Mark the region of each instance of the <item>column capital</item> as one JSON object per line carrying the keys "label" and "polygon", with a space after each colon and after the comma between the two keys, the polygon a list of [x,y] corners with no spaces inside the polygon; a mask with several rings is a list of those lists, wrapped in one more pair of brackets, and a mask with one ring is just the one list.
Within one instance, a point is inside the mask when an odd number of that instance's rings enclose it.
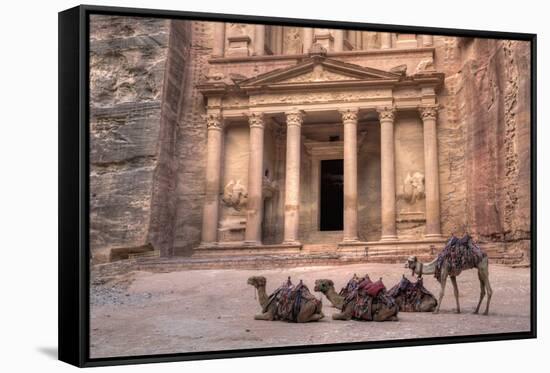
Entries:
{"label": "column capital", "polygon": [[380,122],[381,121],[394,121],[395,115],[395,108],[392,106],[385,106],[383,107],[378,107],[377,110]]}
{"label": "column capital", "polygon": [[303,122],[303,118],[304,114],[303,111],[299,110],[293,110],[291,111],[285,112],[286,120],[287,127],[294,126],[301,126]]}
{"label": "column capital", "polygon": [[421,106],[418,108],[420,115],[423,120],[430,119],[436,120],[439,107],[439,105],[430,105],[428,106]]}
{"label": "column capital", "polygon": [[258,112],[251,112],[249,113],[248,114],[248,118],[249,124],[251,128],[262,128],[262,130],[265,126],[265,117],[264,113]]}
{"label": "column capital", "polygon": [[207,125],[207,129],[210,130],[222,130],[224,126],[224,122],[223,117],[220,113],[208,113],[210,114],[205,114],[204,113],[203,118]]}
{"label": "column capital", "polygon": [[356,108],[345,108],[347,109],[343,109],[339,110],[340,115],[341,113],[343,123],[344,122],[357,122],[358,116],[358,109]]}

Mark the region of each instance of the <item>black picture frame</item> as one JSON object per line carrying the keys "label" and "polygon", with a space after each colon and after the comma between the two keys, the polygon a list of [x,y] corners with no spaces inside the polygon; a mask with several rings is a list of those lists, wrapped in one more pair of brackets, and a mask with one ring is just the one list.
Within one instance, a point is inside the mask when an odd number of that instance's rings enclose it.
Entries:
{"label": "black picture frame", "polygon": [[[252,16],[146,9],[82,5],[59,13],[59,32],[58,36],[59,54],[59,95],[58,100],[59,128],[59,244],[58,248],[59,262],[59,329],[58,333],[59,349],[59,360],[81,367],[226,358],[380,348],[536,338],[537,302],[536,199],[536,123],[537,117],[536,54],[537,34],[393,25]],[[336,28],[375,31],[408,32],[467,37],[523,40],[531,43],[531,252],[530,260],[531,302],[531,331],[525,332],[441,337],[414,339],[248,349],[90,359],[89,354],[90,317],[89,312],[90,258],[89,235],[89,93],[89,18],[90,14],[137,16],[193,20],[262,23],[269,25]]]}

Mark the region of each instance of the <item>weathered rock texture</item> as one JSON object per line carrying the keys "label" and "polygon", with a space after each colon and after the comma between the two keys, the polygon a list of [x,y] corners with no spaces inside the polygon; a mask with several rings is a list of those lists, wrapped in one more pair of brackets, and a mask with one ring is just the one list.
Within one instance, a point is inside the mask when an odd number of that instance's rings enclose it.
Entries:
{"label": "weathered rock texture", "polygon": [[[91,149],[91,243],[95,262],[107,261],[112,250],[133,252],[152,247],[165,255],[187,255],[200,244],[206,156],[205,99],[195,87],[207,77],[218,75],[243,79],[296,64],[300,60],[304,31],[296,28],[285,28],[283,33],[268,35],[268,47],[277,54],[286,52],[288,56],[247,60],[248,55],[226,60],[210,60],[214,43],[214,23],[190,22],[143,18],[93,16],[91,20],[91,116],[90,121]],[[443,236],[466,229],[505,261],[527,261],[530,247],[530,54],[528,42],[435,36],[429,48],[423,48],[423,36],[408,34],[399,38],[392,36],[393,50],[343,54],[333,57],[348,63],[389,71],[395,68],[411,75],[420,63],[429,64],[432,54],[434,69],[445,74],[445,82],[437,96],[440,107],[437,122],[441,223]],[[405,240],[422,238],[425,228],[425,199],[407,200],[406,180],[409,175],[424,175],[424,163],[422,122],[417,114],[399,112],[394,119],[397,235]],[[370,117],[358,123],[367,132],[358,156],[358,235],[361,240],[379,240],[381,231],[380,132],[378,119]],[[265,125],[264,170],[277,188],[264,204],[263,243],[281,243],[283,232],[286,138],[284,119]],[[248,187],[248,123],[232,123],[225,133],[222,166],[222,188],[233,180]],[[301,202],[299,236],[304,243],[334,243],[341,239],[338,233],[312,231],[316,223],[315,193],[310,193],[313,174],[311,155],[301,149]],[[220,203],[220,228],[242,224],[247,209],[238,210]],[[380,49],[386,41],[376,33],[363,33],[350,39],[354,48]],[[227,25],[229,33],[250,33],[249,49],[254,43],[253,26]],[[308,130],[304,124],[302,138],[319,141],[325,132]],[[339,118],[319,118],[319,125],[334,129],[341,124]],[[241,236],[244,232],[235,230],[228,234],[227,242]],[[231,44],[226,40],[225,49],[239,49],[241,44]]]}
{"label": "weathered rock texture", "polygon": [[90,240],[93,262],[108,261],[112,249],[131,252],[151,246],[165,254],[171,253],[175,217],[176,141],[176,131],[186,79],[189,49],[189,23],[157,19],[102,16],[93,15],[91,20],[90,67],[90,191],[91,195]]}
{"label": "weathered rock texture", "polygon": [[446,73],[446,94],[442,101],[444,107],[439,123],[439,152],[442,192],[443,232],[467,229],[482,241],[499,242],[498,249],[527,262],[530,246],[530,90],[530,45],[526,42],[505,40],[440,38],[443,59],[439,61]]}

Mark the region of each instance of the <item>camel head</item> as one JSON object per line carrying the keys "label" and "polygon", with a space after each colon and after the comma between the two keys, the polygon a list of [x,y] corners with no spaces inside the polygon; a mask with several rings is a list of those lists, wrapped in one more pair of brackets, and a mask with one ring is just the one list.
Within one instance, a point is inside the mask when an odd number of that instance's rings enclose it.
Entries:
{"label": "camel head", "polygon": [[319,279],[315,281],[315,284],[314,291],[319,292],[326,293],[330,288],[334,288],[334,284],[332,280],[328,279]]}
{"label": "camel head", "polygon": [[256,289],[260,287],[265,287],[266,283],[266,278],[263,276],[253,276],[249,278],[248,277],[247,284],[254,286]]}
{"label": "camel head", "polygon": [[414,270],[418,261],[416,256],[409,256],[405,265],[405,268]]}

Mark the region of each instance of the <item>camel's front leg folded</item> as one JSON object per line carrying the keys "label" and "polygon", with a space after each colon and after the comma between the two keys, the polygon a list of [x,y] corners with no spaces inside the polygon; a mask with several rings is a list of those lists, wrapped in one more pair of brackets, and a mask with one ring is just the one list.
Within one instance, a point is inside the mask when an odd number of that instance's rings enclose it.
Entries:
{"label": "camel's front leg folded", "polygon": [[259,314],[254,316],[254,319],[257,320],[273,321],[274,319],[272,312],[264,312],[266,313]]}

